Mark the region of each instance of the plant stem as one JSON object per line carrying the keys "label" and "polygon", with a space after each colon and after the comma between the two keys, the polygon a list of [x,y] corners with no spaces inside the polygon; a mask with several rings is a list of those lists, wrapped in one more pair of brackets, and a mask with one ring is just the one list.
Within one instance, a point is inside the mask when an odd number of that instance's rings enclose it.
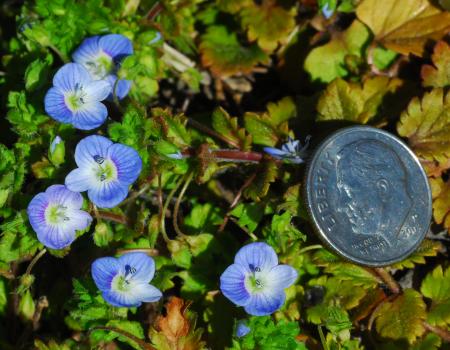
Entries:
{"label": "plant stem", "polygon": [[38,254],[35,255],[35,256],[32,260],[28,266],[26,270],[25,275],[30,275],[32,270],[32,269],[37,262],[47,251],[44,247]]}
{"label": "plant stem", "polygon": [[253,173],[245,182],[241,187],[231,203],[222,223],[217,231],[222,233],[230,217],[232,209],[237,205],[241,197],[244,190],[252,183],[256,176],[256,173]]}
{"label": "plant stem", "polygon": [[161,232],[166,243],[170,241],[165,228],[165,222],[166,212],[170,202],[176,192],[181,184],[183,179],[183,177],[181,177],[177,182],[175,186],[171,191],[167,197],[163,207],[162,209],[161,218],[160,216],[161,221],[160,224]]}
{"label": "plant stem", "polygon": [[186,191],[194,176],[194,172],[192,171],[187,175],[186,180],[181,190],[174,207],[173,220],[173,222],[174,228],[178,236],[182,237],[186,236],[181,230],[179,227],[178,222],[178,218],[179,208],[183,197]]}
{"label": "plant stem", "polygon": [[89,334],[96,330],[100,330],[111,331],[119,334],[137,343],[142,350],[156,350],[154,347],[130,333],[120,329],[114,327],[104,326],[95,326],[89,330]]}
{"label": "plant stem", "polygon": [[[244,162],[259,163],[263,158],[263,154],[258,152],[244,151],[229,149],[220,149],[218,150],[209,150],[208,155],[213,159],[218,161],[237,162]],[[181,152],[184,157],[192,157],[196,155],[195,149],[186,149]]]}
{"label": "plant stem", "polygon": [[98,217],[104,219],[118,223],[125,225],[127,225],[129,224],[128,220],[124,215],[116,214],[109,212],[98,210],[97,213]]}
{"label": "plant stem", "polygon": [[210,135],[226,143],[232,147],[239,149],[240,149],[240,145],[239,143],[224,136],[213,130],[202,124],[191,118],[188,118],[188,124],[189,124],[193,127]]}
{"label": "plant stem", "polygon": [[439,327],[433,326],[429,324],[425,321],[423,321],[422,324],[426,330],[430,331],[436,334],[440,337],[446,342],[450,342],[450,332],[447,330]]}
{"label": "plant stem", "polygon": [[300,250],[298,252],[299,255],[309,251],[316,250],[323,248],[323,246],[319,244],[315,244],[317,245],[306,246],[308,247],[303,248]]}
{"label": "plant stem", "polygon": [[399,294],[401,291],[401,287],[388,271],[384,268],[375,268],[371,269],[375,272],[375,274],[379,276],[388,287],[390,291],[394,294]]}

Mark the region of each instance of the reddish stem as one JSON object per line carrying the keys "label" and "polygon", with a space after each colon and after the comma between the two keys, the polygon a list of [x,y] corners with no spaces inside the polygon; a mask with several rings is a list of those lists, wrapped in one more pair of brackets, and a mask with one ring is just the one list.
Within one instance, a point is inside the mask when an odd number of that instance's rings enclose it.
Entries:
{"label": "reddish stem", "polygon": [[[259,163],[263,158],[263,154],[258,152],[244,151],[228,149],[222,149],[218,150],[209,150],[210,157],[219,161],[225,161],[246,162],[250,162]],[[182,155],[188,157],[192,157],[196,155],[196,149],[186,149],[182,151]]]}
{"label": "reddish stem", "polygon": [[125,216],[118,214],[116,214],[109,212],[99,210],[97,213],[100,218],[104,219],[118,223],[122,224],[127,225],[129,224],[128,220]]}
{"label": "reddish stem", "polygon": [[439,327],[433,326],[424,321],[422,323],[425,329],[432,332],[436,334],[440,337],[446,342],[450,342],[450,332],[444,329]]}

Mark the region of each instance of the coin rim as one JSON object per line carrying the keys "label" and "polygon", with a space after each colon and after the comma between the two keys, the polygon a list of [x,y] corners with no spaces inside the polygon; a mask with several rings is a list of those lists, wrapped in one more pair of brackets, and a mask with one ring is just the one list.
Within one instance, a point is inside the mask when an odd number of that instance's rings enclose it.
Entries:
{"label": "coin rim", "polygon": [[[325,245],[338,255],[348,261],[365,266],[374,267],[378,267],[387,266],[405,259],[413,253],[423,241],[430,227],[432,218],[432,197],[431,190],[427,175],[418,158],[403,140],[385,130],[369,126],[351,126],[340,129],[334,132],[327,137],[316,147],[312,156],[308,161],[304,179],[304,194],[306,208],[313,225],[314,230]],[[312,204],[311,191],[310,191],[313,174],[312,170],[317,163],[319,156],[332,139],[345,134],[352,133],[359,131],[365,131],[382,133],[382,134],[396,142],[401,146],[409,153],[413,160],[418,166],[421,173],[425,180],[428,197],[428,210],[427,214],[429,223],[415,244],[405,253],[399,257],[388,260],[378,262],[370,261],[355,257],[340,250],[327,236],[320,227],[318,221],[313,213]]]}

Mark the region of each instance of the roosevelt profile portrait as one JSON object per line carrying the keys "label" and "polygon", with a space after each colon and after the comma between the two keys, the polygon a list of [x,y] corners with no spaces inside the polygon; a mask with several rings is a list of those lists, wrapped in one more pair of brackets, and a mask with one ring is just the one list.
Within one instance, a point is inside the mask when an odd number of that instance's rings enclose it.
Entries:
{"label": "roosevelt profile portrait", "polygon": [[357,235],[370,236],[375,235],[383,237],[389,244],[395,242],[406,219],[413,203],[409,191],[407,175],[403,163],[396,153],[379,141],[373,140],[360,140],[347,145],[338,152],[336,166],[336,179],[338,192],[337,205],[337,210],[341,217],[349,222],[352,232]]}

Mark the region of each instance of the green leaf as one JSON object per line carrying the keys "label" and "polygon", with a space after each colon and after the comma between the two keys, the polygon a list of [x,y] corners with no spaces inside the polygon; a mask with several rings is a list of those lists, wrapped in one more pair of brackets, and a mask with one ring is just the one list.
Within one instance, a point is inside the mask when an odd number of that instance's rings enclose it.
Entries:
{"label": "green leaf", "polygon": [[254,232],[259,223],[263,216],[264,212],[264,205],[257,203],[241,203],[234,208],[231,212],[231,215],[235,216],[238,220],[238,224],[246,228],[251,232]]}
{"label": "green leaf", "polygon": [[426,297],[432,299],[432,304],[428,314],[427,320],[431,325],[444,326],[450,324],[450,268],[447,268],[444,272],[442,266],[438,265],[432,272],[428,274],[422,282],[421,289],[421,293]]}
{"label": "green leaf", "polygon": [[49,69],[53,62],[53,56],[47,55],[45,59],[37,59],[30,64],[27,68],[25,72],[25,87],[27,91],[33,91],[43,86],[47,81],[49,73]]}
{"label": "green leaf", "polygon": [[419,339],[412,347],[411,350],[436,350],[440,349],[441,343],[441,338],[437,335],[433,333],[428,333],[423,339]]}
{"label": "green leaf", "polygon": [[41,246],[41,244],[37,240],[34,232],[30,228],[27,221],[28,221],[27,217],[24,211],[23,212],[19,212],[13,217],[9,219],[0,225],[0,261],[8,263],[13,261],[22,259],[26,257],[32,257]]}
{"label": "green leaf", "polygon": [[250,73],[256,65],[262,63],[267,63],[268,57],[256,44],[244,45],[239,42],[236,33],[231,32],[224,26],[210,26],[201,38],[200,49],[202,62],[205,67],[209,67],[214,74],[222,77],[232,75],[238,73]]}
{"label": "green leaf", "polygon": [[246,133],[245,129],[239,127],[237,118],[230,117],[230,115],[223,109],[220,107],[213,112],[212,117],[212,125],[215,130],[225,138],[229,140],[231,144],[237,145],[239,149],[244,150],[250,150],[252,138],[249,134]]}
{"label": "green leaf", "polygon": [[301,333],[297,322],[293,322],[279,321],[276,325],[271,318],[267,316],[261,317],[251,317],[246,325],[250,328],[250,333],[243,337],[236,340],[237,344],[235,345],[240,347],[233,347],[230,349],[235,349],[250,350],[255,349],[268,350],[272,349],[287,350],[307,350],[305,344],[295,339]]}
{"label": "green leaf", "polygon": [[408,138],[408,144],[419,157],[431,162],[436,161],[441,167],[447,168],[448,155],[450,152],[450,140],[448,136],[450,132],[450,93],[444,94],[443,89],[437,88],[425,94],[421,100],[417,97],[413,98],[407,108],[401,115],[400,120],[397,125],[397,130],[400,136]]}
{"label": "green leaf", "polygon": [[288,135],[288,120],[296,116],[296,108],[295,104],[291,98],[286,97],[275,103],[269,103],[267,106],[267,112],[263,113],[259,113],[249,112],[245,113],[244,118],[245,127],[249,133],[253,138],[253,143],[268,146],[275,146],[279,140],[279,139],[284,138]]}
{"label": "green leaf", "polygon": [[450,230],[450,181],[444,182],[442,178],[431,178],[429,179],[432,191],[433,205],[433,215],[434,219],[437,224],[441,224],[448,230]]}
{"label": "green leaf", "polygon": [[375,40],[387,48],[405,55],[412,53],[421,57],[424,51],[424,46],[431,40],[436,40],[440,39],[447,34],[450,28],[450,13],[442,11],[427,0],[417,0],[412,2],[409,0],[385,0],[381,7],[378,0],[363,0],[359,5],[356,12],[358,18],[370,28],[375,36]]}
{"label": "green leaf", "polygon": [[423,80],[423,85],[427,87],[445,87],[450,85],[450,45],[444,41],[440,41],[434,46],[434,51],[432,57],[433,65],[423,65],[421,71],[421,76]]}
{"label": "green leaf", "polygon": [[435,256],[443,249],[443,245],[438,241],[427,239],[425,239],[417,249],[412,254],[402,261],[399,262],[392,265],[392,268],[400,270],[407,268],[414,268],[416,264],[425,264],[426,262],[425,257],[430,257]]}
{"label": "green leaf", "polygon": [[270,52],[275,50],[279,44],[284,44],[287,42],[289,35],[295,27],[295,18],[296,14],[295,7],[287,9],[279,4],[276,0],[263,0],[259,6],[252,6],[246,7],[240,12],[242,25],[247,31],[247,35],[250,42],[257,41],[258,45],[263,49]]}
{"label": "green leaf", "polygon": [[362,124],[366,124],[379,115],[384,111],[381,109],[383,100],[387,95],[396,91],[402,83],[399,79],[389,79],[385,77],[376,77],[365,80],[363,85],[356,83],[349,83],[342,79],[337,79],[332,82],[323,93],[319,99],[317,109],[319,114],[317,119],[318,121],[335,120],[344,120]]}
{"label": "green leaf", "polygon": [[364,45],[368,42],[370,35],[369,31],[366,26],[356,19],[346,31],[336,33],[327,44],[315,48],[310,51],[305,61],[304,66],[305,70],[310,74],[312,80],[328,83],[339,77],[345,77],[349,74],[349,70],[346,66],[346,58],[351,56],[359,58],[363,56],[364,52]]}
{"label": "green leaf", "polygon": [[398,55],[396,52],[382,47],[377,47],[373,50],[372,55],[374,64],[378,69],[383,70],[387,69],[394,61]]}
{"label": "green leaf", "polygon": [[405,339],[411,344],[426,331],[422,324],[426,317],[426,306],[420,294],[412,289],[406,289],[403,293],[397,297],[392,301],[388,301],[383,304],[375,311],[374,316],[376,320],[376,328],[379,334],[383,337],[390,338],[396,340]]}
{"label": "green leaf", "polygon": [[258,202],[267,195],[271,183],[275,181],[278,176],[279,170],[277,162],[270,160],[261,163],[256,171],[258,175],[255,179],[250,185],[244,192],[244,194],[246,197]]}

